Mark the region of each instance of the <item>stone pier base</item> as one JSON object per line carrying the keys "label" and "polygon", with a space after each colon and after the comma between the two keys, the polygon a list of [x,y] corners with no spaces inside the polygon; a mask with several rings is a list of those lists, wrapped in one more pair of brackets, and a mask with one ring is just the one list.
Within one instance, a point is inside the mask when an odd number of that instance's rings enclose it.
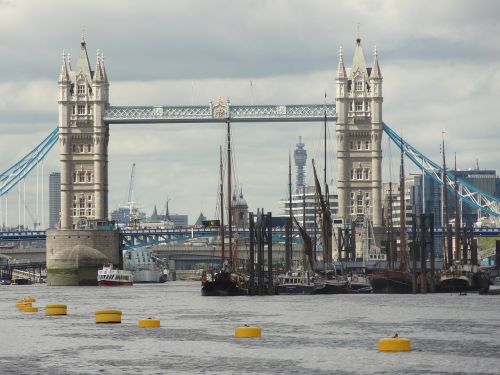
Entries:
{"label": "stone pier base", "polygon": [[102,267],[104,263],[111,263],[116,267],[121,267],[122,260],[120,255],[119,242],[119,230],[48,230],[46,238],[47,273],[47,285],[60,286],[97,285],[97,270]]}

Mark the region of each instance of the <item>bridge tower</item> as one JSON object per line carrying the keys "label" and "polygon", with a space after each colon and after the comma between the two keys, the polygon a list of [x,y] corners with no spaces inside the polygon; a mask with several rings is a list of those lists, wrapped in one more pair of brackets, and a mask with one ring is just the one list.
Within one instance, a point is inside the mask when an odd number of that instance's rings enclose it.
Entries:
{"label": "bridge tower", "polygon": [[47,285],[97,285],[97,269],[107,262],[120,266],[119,232],[108,226],[108,159],[109,125],[103,121],[104,110],[108,104],[109,84],[106,73],[103,56],[98,52],[95,70],[91,70],[85,39],[82,38],[76,68],[72,69],[69,55],[64,54],[58,81],[59,89],[59,127],[61,186],[61,228],[47,231],[46,243],[47,265]]}
{"label": "bridge tower", "polygon": [[59,123],[60,145],[61,179],[61,229],[77,229],[86,227],[88,221],[107,220],[108,210],[108,171],[107,152],[109,137],[109,126],[103,122],[104,109],[108,105],[109,85],[105,69],[103,56],[98,53],[96,66],[94,72],[91,68],[85,42],[82,38],[76,69],[72,70],[68,56],[64,54],[59,80]]}
{"label": "bridge tower", "polygon": [[375,47],[373,67],[367,69],[360,38],[357,38],[351,69],[346,69],[344,65],[343,53],[341,47],[336,77],[336,98],[337,122],[336,126],[337,144],[337,156],[339,216],[348,220],[359,215],[368,215],[372,220],[374,227],[381,227],[382,223],[381,180],[381,172],[382,152],[381,148],[382,126],[382,77],[378,61],[378,54]]}

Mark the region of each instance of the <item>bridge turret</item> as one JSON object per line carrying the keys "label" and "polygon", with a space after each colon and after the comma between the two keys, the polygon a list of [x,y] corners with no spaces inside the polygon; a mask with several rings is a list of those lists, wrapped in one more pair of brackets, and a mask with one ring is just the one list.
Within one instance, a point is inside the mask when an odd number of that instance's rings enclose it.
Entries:
{"label": "bridge turret", "polygon": [[[376,59],[373,68],[367,68],[360,38],[357,38],[355,46],[351,68],[346,70],[343,66],[343,59],[341,54],[336,80],[337,90],[336,106],[337,114],[337,150],[338,192],[339,216],[348,220],[360,215],[367,215],[371,217],[375,226],[381,226],[381,180],[380,176],[381,166],[381,127],[382,105],[380,68]],[[374,97],[374,86],[376,86],[377,93]]]}
{"label": "bridge turret", "polygon": [[86,46],[86,41],[82,37],[78,59],[75,70],[71,69],[69,59],[65,56],[59,79],[60,94],[59,103],[61,181],[61,229],[75,229],[84,228],[89,220],[107,220],[107,196],[108,188],[107,165],[107,151],[109,135],[109,127],[103,122],[104,109],[108,104],[108,83],[102,57],[99,53],[95,72],[91,68]]}

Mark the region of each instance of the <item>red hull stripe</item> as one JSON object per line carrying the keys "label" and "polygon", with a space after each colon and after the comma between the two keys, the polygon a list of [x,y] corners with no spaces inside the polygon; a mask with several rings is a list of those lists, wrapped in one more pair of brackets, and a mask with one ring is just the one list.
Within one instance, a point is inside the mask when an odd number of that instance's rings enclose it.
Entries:
{"label": "red hull stripe", "polygon": [[99,286],[132,286],[133,284],[133,282],[129,281],[122,281],[104,280],[99,280],[98,283]]}

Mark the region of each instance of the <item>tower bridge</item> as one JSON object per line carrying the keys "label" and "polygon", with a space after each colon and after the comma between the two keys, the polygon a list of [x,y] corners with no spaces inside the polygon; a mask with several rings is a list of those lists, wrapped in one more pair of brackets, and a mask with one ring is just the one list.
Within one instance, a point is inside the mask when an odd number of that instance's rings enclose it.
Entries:
{"label": "tower bridge", "polygon": [[[204,106],[114,106],[109,104],[109,82],[103,56],[98,50],[95,67],[91,67],[85,40],[81,40],[79,56],[75,68],[71,66],[68,56],[64,54],[58,80],[59,92],[59,126],[32,151],[0,175],[0,196],[5,195],[24,178],[47,154],[54,145],[58,142],[61,174],[61,229],[46,231],[48,284],[76,284],[95,283],[95,271],[98,265],[93,262],[95,252],[102,252],[112,263],[120,263],[120,232],[107,226],[108,212],[108,147],[111,124],[130,123],[138,124],[149,123],[277,122],[313,122],[336,121],[338,215],[348,221],[360,214],[370,216],[376,229],[382,226],[382,157],[381,140],[384,131],[402,150],[405,154],[427,174],[450,190],[454,190],[453,174],[442,169],[400,138],[382,120],[382,75],[375,47],[372,66],[368,68],[359,37],[356,41],[351,67],[345,67],[342,48],[340,52],[335,79],[336,96],[335,103],[300,105],[234,105],[228,100],[219,99]],[[500,204],[498,199],[485,194],[458,179],[461,200],[495,217],[500,217]]]}

